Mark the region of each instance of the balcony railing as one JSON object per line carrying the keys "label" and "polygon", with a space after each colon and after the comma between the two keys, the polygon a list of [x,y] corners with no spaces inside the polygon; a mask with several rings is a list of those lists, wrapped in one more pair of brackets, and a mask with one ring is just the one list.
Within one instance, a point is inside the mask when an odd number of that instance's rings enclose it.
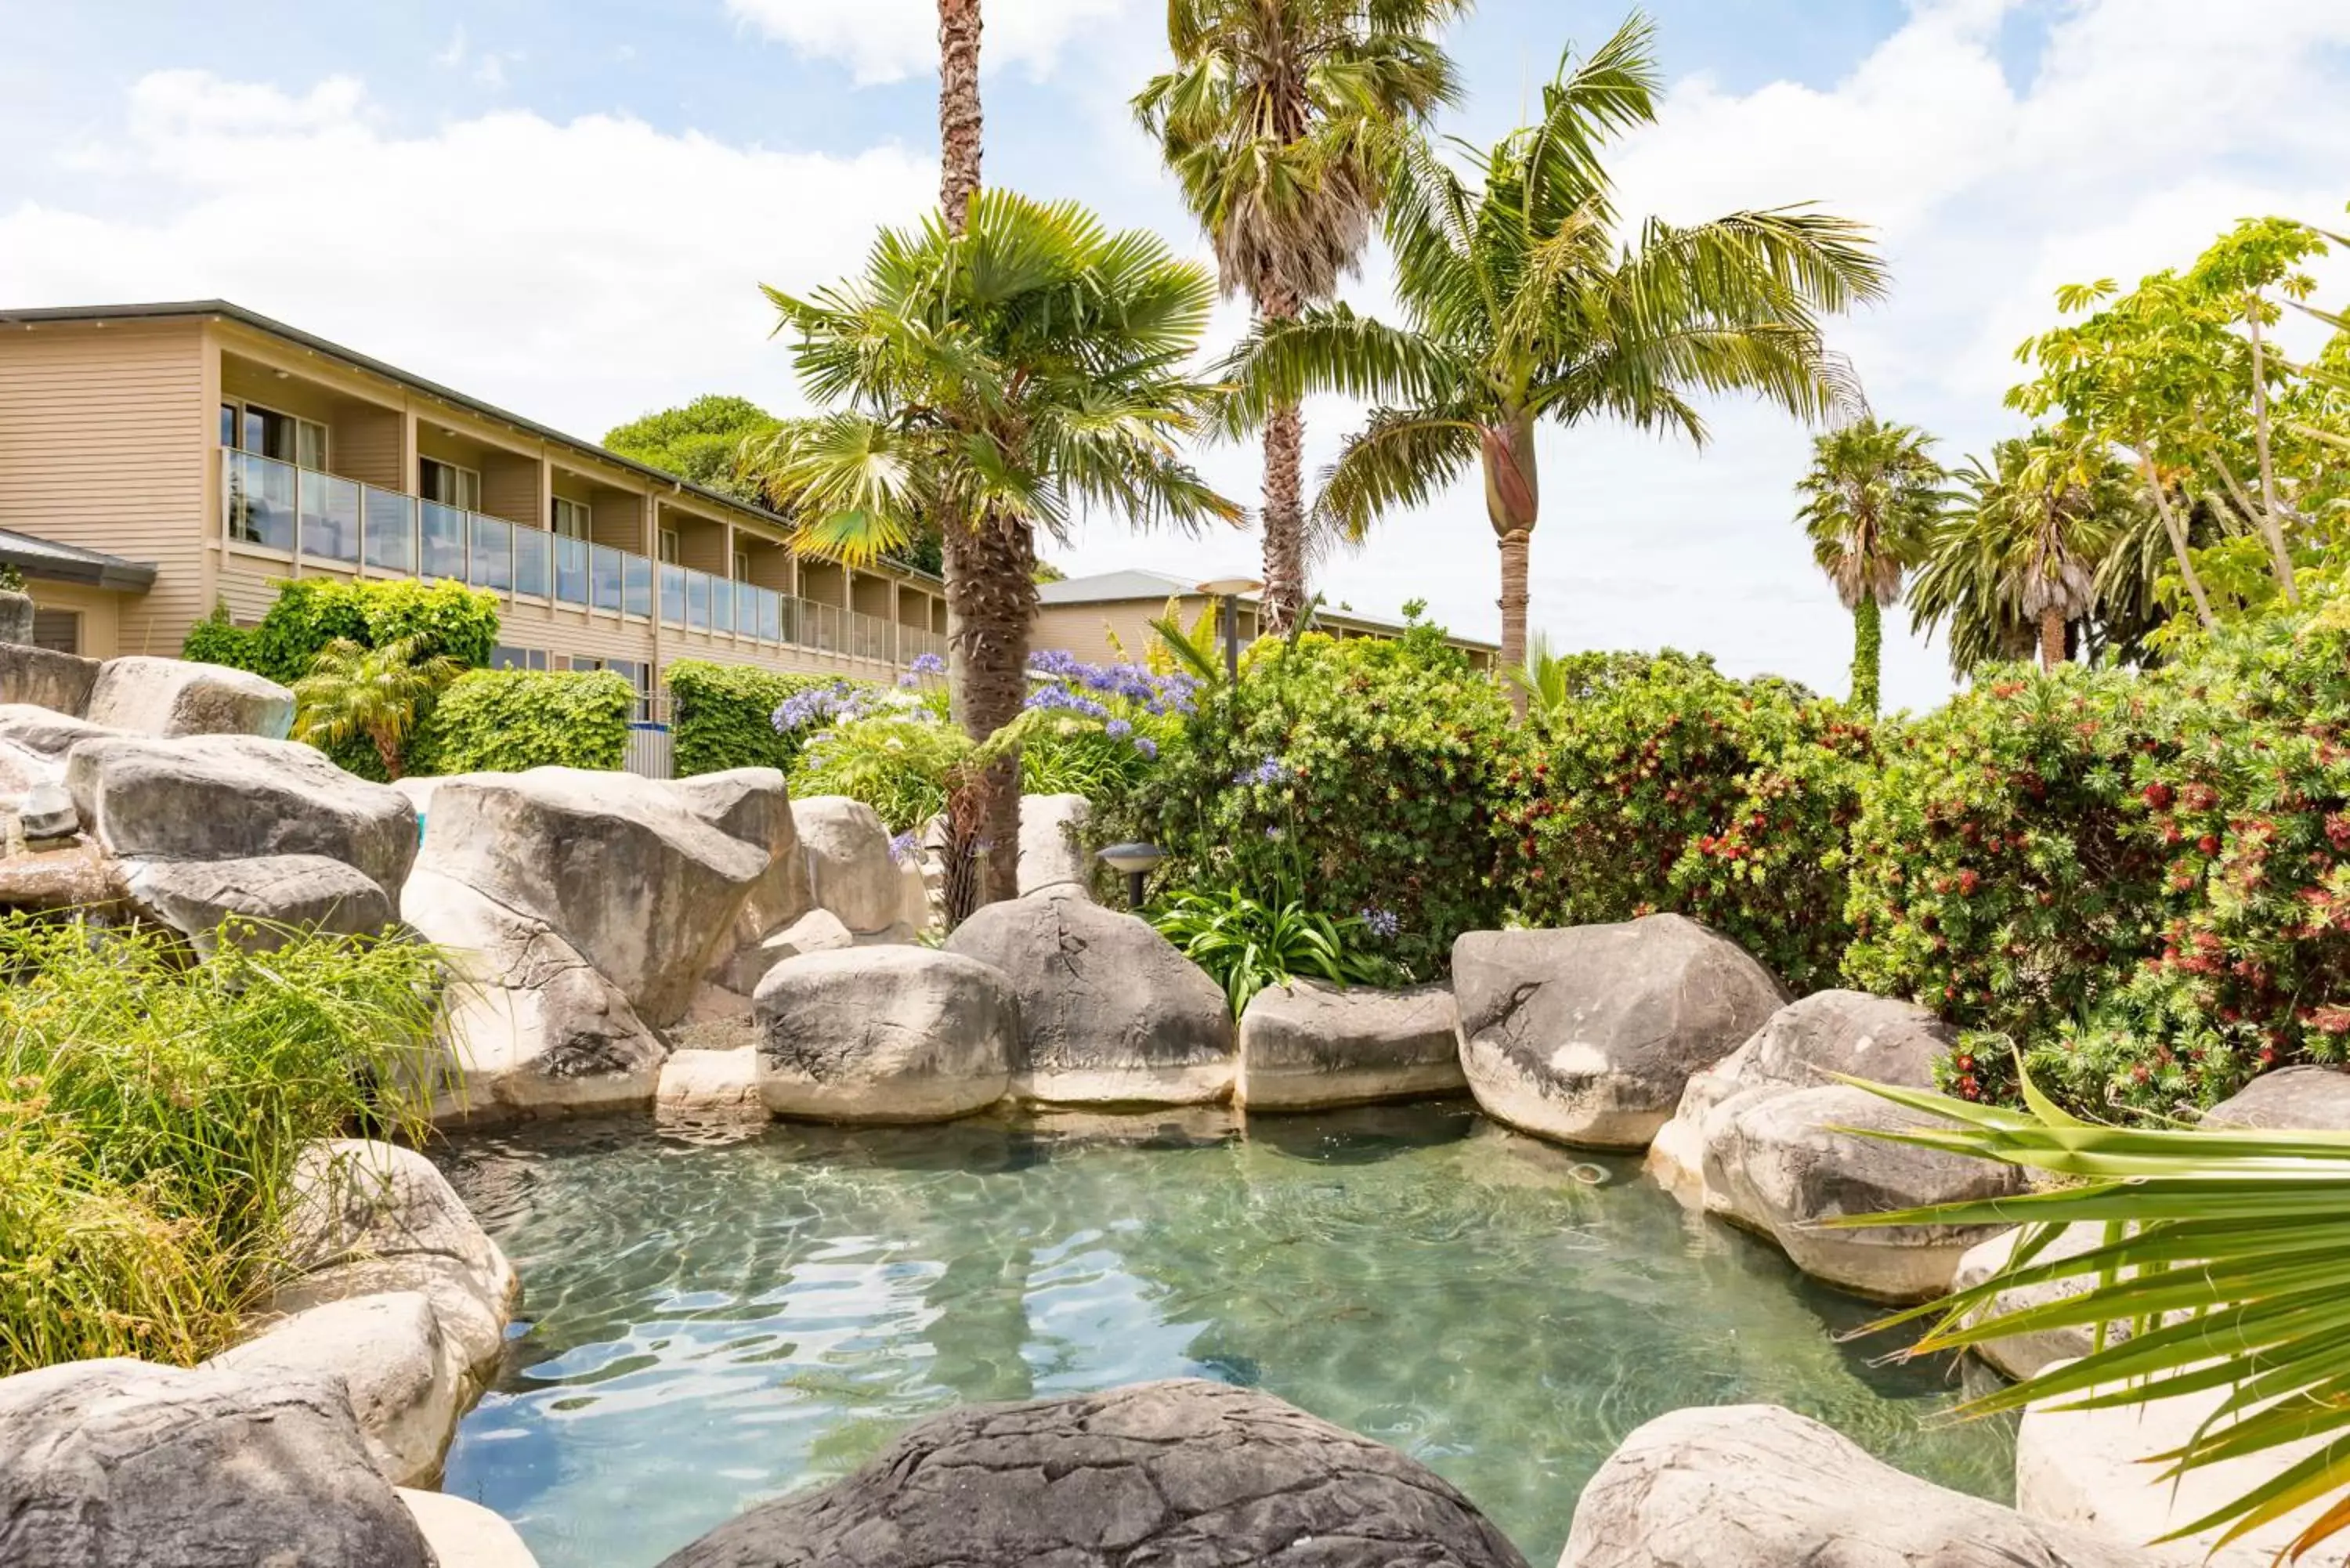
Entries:
{"label": "balcony railing", "polygon": [[752,642],[811,649],[887,663],[910,662],[921,652],[943,653],[943,639],[923,629],[646,557],[599,544],[390,491],[251,453],[224,448],[224,535],[230,542],[380,573],[464,582],[511,598],[639,618],[672,628]]}

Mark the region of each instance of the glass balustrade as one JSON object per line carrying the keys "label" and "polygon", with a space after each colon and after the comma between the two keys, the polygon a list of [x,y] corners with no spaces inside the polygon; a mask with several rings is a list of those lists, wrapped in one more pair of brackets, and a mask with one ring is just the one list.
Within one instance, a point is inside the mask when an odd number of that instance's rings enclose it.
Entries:
{"label": "glass balustrade", "polygon": [[596,545],[591,550],[592,604],[594,608],[616,611],[621,610],[623,599],[623,552],[609,546]]}
{"label": "glass balustrade", "polygon": [[711,580],[711,595],[710,615],[712,632],[731,635],[736,630],[735,615],[736,588],[731,580],[713,576]]}
{"label": "glass balustrade", "polygon": [[469,579],[473,586],[501,593],[513,591],[514,525],[503,520],[476,514],[471,515],[471,568]]}
{"label": "glass balustrade", "polygon": [[466,514],[463,509],[435,502],[420,502],[421,575],[429,579],[464,579],[467,561]]}
{"label": "glass balustrade", "polygon": [[681,628],[685,623],[685,569],[674,564],[662,562],[658,567],[660,619],[663,625]]}
{"label": "glass balustrade", "polygon": [[706,574],[689,570],[686,575],[686,625],[689,629],[704,630],[709,628],[711,580]]}
{"label": "glass balustrade", "polygon": [[360,556],[361,487],[357,482],[314,471],[298,471],[300,551],[305,555],[356,564]]}
{"label": "glass balustrade", "polygon": [[624,586],[623,608],[627,615],[650,618],[653,609],[653,563],[646,557],[623,554]]}
{"label": "glass balustrade", "polygon": [[516,526],[514,530],[514,591],[516,596],[542,599],[549,597],[549,561],[552,535],[544,529]]}
{"label": "glass balustrade", "polygon": [[412,575],[417,571],[416,503],[413,497],[366,486],[362,502],[362,559],[368,567],[404,575]]}
{"label": "glass balustrade", "polygon": [[224,491],[228,537],[234,542],[290,553],[296,547],[298,471],[291,465],[255,454],[228,451]]}

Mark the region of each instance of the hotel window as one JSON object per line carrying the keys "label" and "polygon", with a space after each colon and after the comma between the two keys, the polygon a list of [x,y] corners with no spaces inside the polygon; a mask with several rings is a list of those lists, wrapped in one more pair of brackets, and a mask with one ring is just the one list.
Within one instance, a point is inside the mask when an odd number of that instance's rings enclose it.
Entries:
{"label": "hotel window", "polygon": [[551,502],[551,531],[558,537],[584,540],[589,539],[592,517],[590,508],[587,504],[556,495]]}
{"label": "hotel window", "polygon": [[681,559],[681,549],[679,535],[675,529],[662,528],[658,533],[658,557],[660,562],[668,564],[678,564]]}
{"label": "hotel window", "polygon": [[284,462],[316,472],[328,471],[328,433],[326,425],[251,403],[224,401],[220,407],[220,442],[224,446]]}
{"label": "hotel window", "polygon": [[750,582],[750,556],[747,551],[738,550],[733,553],[733,577],[739,582]]}
{"label": "hotel window", "polygon": [[419,458],[420,493],[423,499],[470,511],[479,511],[481,497],[481,479],[479,472],[428,458]]}
{"label": "hotel window", "polygon": [[522,670],[535,671],[547,671],[551,667],[551,654],[546,649],[528,649],[504,646],[500,646],[493,649],[489,667],[497,670]]}

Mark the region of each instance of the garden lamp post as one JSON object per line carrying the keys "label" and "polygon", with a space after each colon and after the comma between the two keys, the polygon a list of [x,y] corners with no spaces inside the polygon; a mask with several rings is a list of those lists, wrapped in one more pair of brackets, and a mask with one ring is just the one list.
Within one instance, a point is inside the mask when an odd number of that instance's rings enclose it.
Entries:
{"label": "garden lamp post", "polygon": [[1259,591],[1263,586],[1261,581],[1230,577],[1199,585],[1197,592],[1220,600],[1222,627],[1228,678],[1236,683],[1239,646],[1239,596]]}
{"label": "garden lamp post", "polygon": [[1128,878],[1130,909],[1139,911],[1143,905],[1145,882],[1149,874],[1166,858],[1166,852],[1157,846],[1144,843],[1126,843],[1109,846],[1098,852],[1100,859]]}

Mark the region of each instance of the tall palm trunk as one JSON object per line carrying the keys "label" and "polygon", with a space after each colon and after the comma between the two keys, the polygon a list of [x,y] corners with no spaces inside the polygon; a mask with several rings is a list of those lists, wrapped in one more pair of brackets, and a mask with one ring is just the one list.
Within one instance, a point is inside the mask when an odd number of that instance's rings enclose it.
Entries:
{"label": "tall palm trunk", "polygon": [[1864,590],[1854,608],[1856,629],[1855,650],[1851,667],[1851,694],[1848,705],[1860,711],[1874,715],[1879,708],[1882,635],[1882,609],[1874,593]]}
{"label": "tall palm trunk", "polygon": [[2053,670],[2066,660],[2065,617],[2061,607],[2053,604],[2042,610],[2039,619],[2039,652],[2043,671]]}
{"label": "tall palm trunk", "polygon": [[[1278,636],[1289,630],[1302,613],[1306,597],[1302,481],[1304,431],[1301,407],[1292,402],[1272,410],[1263,435],[1263,588],[1260,600],[1264,632]],[[1275,285],[1265,288],[1259,303],[1259,314],[1268,320],[1291,320],[1297,315],[1298,302],[1294,292]]]}
{"label": "tall palm trunk", "polygon": [[[1531,535],[1539,515],[1539,488],[1532,418],[1520,413],[1503,424],[1488,426],[1481,432],[1482,458],[1489,519],[1496,534],[1501,560],[1501,644],[1498,667],[1504,671],[1523,669],[1528,644],[1526,618],[1530,597],[1528,580]],[[1523,721],[1528,705],[1523,685],[1508,682],[1508,695],[1514,715]]]}
{"label": "tall palm trunk", "polygon": [[[968,736],[983,740],[1019,715],[1025,697],[1027,657],[1036,602],[1033,533],[1026,524],[984,514],[970,525],[950,528],[943,536],[945,575],[951,616],[950,666],[960,678],[950,686],[953,718]],[[1020,797],[1019,759],[1016,754],[1001,760],[959,790],[951,805],[947,917],[951,924],[965,918],[977,904],[1017,898]],[[976,853],[979,870],[970,869]]]}
{"label": "tall palm trunk", "polygon": [[941,141],[941,202],[950,233],[959,234],[964,230],[970,198],[980,187],[983,141],[979,71],[982,26],[981,0],[938,0],[941,70],[939,110]]}

